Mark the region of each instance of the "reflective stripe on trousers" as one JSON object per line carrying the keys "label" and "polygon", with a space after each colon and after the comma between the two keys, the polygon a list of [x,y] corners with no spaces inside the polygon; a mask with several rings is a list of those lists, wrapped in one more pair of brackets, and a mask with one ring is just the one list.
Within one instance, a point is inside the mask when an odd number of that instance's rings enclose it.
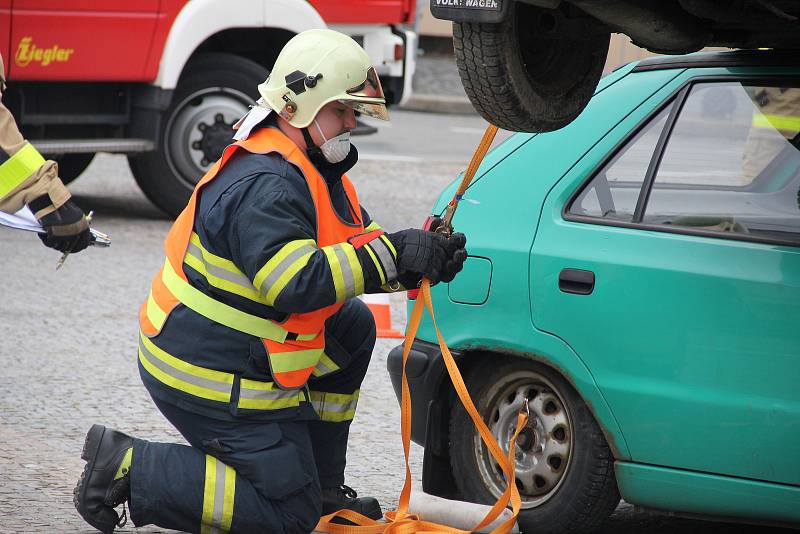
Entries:
{"label": "reflective stripe on trousers", "polygon": [[200,534],[216,534],[229,531],[233,517],[236,475],[234,469],[210,455],[206,455],[205,481],[203,495],[203,508]]}

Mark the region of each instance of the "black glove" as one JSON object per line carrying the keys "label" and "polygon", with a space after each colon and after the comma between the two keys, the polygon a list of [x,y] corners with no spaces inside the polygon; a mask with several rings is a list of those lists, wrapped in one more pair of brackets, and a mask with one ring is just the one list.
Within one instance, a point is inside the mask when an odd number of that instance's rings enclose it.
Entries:
{"label": "black glove", "polygon": [[453,233],[446,241],[447,258],[442,268],[440,277],[441,281],[448,283],[454,279],[457,273],[462,270],[463,264],[467,257],[467,252],[465,248],[466,242],[466,236],[462,233]]}
{"label": "black glove", "polygon": [[84,250],[89,245],[93,238],[90,231],[89,224],[82,210],[71,200],[67,200],[64,204],[51,213],[41,217],[40,222],[47,232],[43,234],[38,234],[44,245],[62,252],[74,253]]}
{"label": "black glove", "polygon": [[447,244],[448,239],[441,234],[419,229],[409,229],[386,235],[394,247],[397,253],[396,261],[398,273],[414,273],[428,278],[432,284],[438,283],[441,279],[442,270],[449,258]]}

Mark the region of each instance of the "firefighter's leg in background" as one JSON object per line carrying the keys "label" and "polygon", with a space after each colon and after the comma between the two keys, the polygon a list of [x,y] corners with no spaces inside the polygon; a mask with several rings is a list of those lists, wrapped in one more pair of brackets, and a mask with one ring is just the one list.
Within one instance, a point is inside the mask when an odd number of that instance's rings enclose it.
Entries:
{"label": "firefighter's leg in background", "polygon": [[130,511],[132,521],[137,526],[149,524],[187,532],[282,533],[306,533],[312,531],[320,516],[321,499],[307,422],[252,422],[215,420],[154,399],[161,412],[183,435],[192,446],[135,440],[132,459]]}
{"label": "firefighter's leg in background", "polygon": [[[360,299],[351,299],[333,316],[326,323],[326,352],[309,382],[312,403],[320,417],[320,421],[309,422],[309,427],[320,484],[323,489],[323,514],[331,512],[330,489],[339,488],[345,483],[344,476],[349,428],[355,414],[360,388],[366,374],[375,343],[375,322],[369,309]],[[364,513],[374,511],[380,517],[380,511],[375,511],[378,503],[371,499],[367,502],[362,498],[362,505],[353,508]]]}

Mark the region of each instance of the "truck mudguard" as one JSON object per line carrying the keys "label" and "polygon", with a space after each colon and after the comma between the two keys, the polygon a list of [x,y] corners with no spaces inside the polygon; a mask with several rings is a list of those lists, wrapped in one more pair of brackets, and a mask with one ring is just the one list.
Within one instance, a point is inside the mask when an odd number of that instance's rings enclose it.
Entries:
{"label": "truck mudguard", "polygon": [[171,27],[163,52],[155,85],[164,89],[174,89],[184,66],[198,46],[209,37],[223,30],[234,28],[251,28],[272,27],[284,29],[297,33],[308,29],[326,27],[326,24],[318,12],[305,0],[227,0],[223,2],[216,0],[191,0],[182,8]]}

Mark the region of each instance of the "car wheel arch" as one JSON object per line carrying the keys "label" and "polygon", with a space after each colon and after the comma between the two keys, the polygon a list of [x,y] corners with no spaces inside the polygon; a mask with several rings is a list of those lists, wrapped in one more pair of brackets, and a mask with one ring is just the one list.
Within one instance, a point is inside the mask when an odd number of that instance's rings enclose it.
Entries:
{"label": "car wheel arch", "polygon": [[[457,359],[462,377],[467,381],[472,373],[477,372],[485,357],[515,358],[539,363],[546,366],[566,380],[587,405],[617,460],[630,460],[629,450],[620,427],[594,379],[574,352],[569,350],[577,362],[567,365],[562,358],[540,352],[528,352],[504,349],[476,347],[461,350]],[[448,408],[459,401],[445,368],[443,371],[436,398],[446,400]],[[586,373],[575,373],[576,366],[583,369]]]}

